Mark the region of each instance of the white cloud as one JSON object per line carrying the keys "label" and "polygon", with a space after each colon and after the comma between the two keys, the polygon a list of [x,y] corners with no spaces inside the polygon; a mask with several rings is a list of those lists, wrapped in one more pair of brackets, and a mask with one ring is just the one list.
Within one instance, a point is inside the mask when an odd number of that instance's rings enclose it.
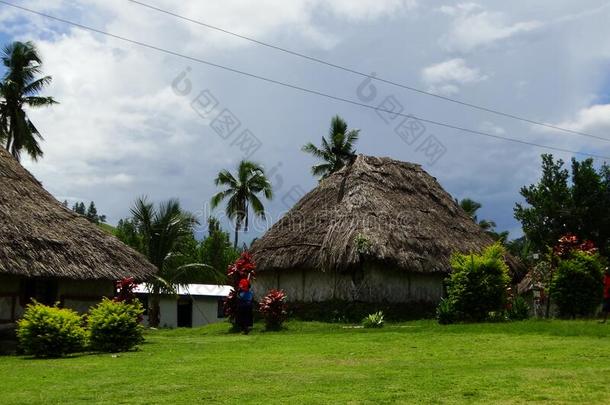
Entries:
{"label": "white cloud", "polygon": [[602,137],[610,138],[610,104],[596,104],[578,111],[573,119],[568,119],[556,125],[576,131],[583,132],[590,132],[594,134],[597,134]]}
{"label": "white cloud", "polygon": [[478,68],[470,68],[462,58],[456,58],[436,64],[424,68],[421,73],[422,78],[429,86],[430,91],[441,94],[448,95],[454,94],[459,92],[459,85],[470,84],[486,80],[488,76],[482,74]]}
{"label": "white cloud", "polygon": [[481,47],[488,46],[498,41],[507,39],[514,36],[532,31],[541,27],[542,23],[536,20],[532,20],[516,22],[510,22],[508,17],[504,13],[487,11],[477,4],[473,3],[462,3],[455,7],[447,6],[441,7],[439,10],[453,18],[451,30],[441,40],[441,44],[451,51],[469,52]]}

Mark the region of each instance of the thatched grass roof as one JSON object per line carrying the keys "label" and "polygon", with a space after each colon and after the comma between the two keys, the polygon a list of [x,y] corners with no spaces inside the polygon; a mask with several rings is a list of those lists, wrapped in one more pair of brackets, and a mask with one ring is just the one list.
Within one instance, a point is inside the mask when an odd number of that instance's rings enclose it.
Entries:
{"label": "thatched grass roof", "polygon": [[140,280],[150,277],[157,270],[142,255],[130,248],[83,217],[64,207],[25,169],[4,149],[0,146],[0,274],[11,274],[32,277],[52,277],[76,279],[99,279],[116,280],[123,277],[132,276]]}
{"label": "thatched grass roof", "polygon": [[[351,166],[346,167],[322,181],[316,188],[307,194],[261,238],[253,243],[252,250],[259,271],[301,268],[318,270],[345,269],[359,264],[361,260],[375,261],[404,270],[423,273],[450,271],[449,259],[453,252],[478,252],[494,242],[459,206],[437,181],[418,165],[389,159],[359,155]],[[508,258],[510,264],[515,265],[514,258]]]}

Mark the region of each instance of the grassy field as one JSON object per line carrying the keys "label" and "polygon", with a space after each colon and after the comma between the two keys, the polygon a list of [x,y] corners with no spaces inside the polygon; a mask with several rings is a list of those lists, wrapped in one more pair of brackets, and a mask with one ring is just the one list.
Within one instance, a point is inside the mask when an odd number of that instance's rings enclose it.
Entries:
{"label": "grassy field", "polygon": [[84,354],[62,359],[40,360],[11,356],[0,356],[0,404],[62,403],[201,403],[205,402],[250,403],[378,403],[382,402],[425,403],[493,402],[500,403],[548,402],[610,403],[610,325],[601,325],[591,321],[530,321],[514,323],[440,326],[430,320],[385,326],[379,330],[349,328],[339,324],[303,323],[291,322],[283,332],[265,333],[258,326],[251,335],[228,334],[226,323],[196,329],[147,331],[147,343],[138,351],[118,355],[102,354]]}

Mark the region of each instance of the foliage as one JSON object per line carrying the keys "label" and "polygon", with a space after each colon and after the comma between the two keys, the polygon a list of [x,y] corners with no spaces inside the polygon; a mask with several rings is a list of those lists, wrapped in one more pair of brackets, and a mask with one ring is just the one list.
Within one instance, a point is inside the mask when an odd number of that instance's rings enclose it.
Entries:
{"label": "foliage", "polygon": [[358,234],[355,238],[355,242],[354,240],[356,250],[359,255],[367,255],[371,254],[371,252],[372,246],[370,241],[366,236],[362,234]]}
{"label": "foliage", "polygon": [[561,317],[591,316],[601,302],[603,290],[603,281],[604,265],[601,259],[597,254],[593,254],[582,251],[573,251],[568,258],[560,260],[558,267],[553,276],[551,287],[551,296],[556,304]]}
{"label": "foliage", "polygon": [[270,200],[273,198],[272,185],[266,177],[265,172],[262,166],[256,163],[242,159],[238,166],[236,177],[227,170],[220,171],[215,181],[215,185],[224,187],[226,188],[212,197],[211,202],[212,208],[216,208],[223,200],[228,199],[225,210],[229,218],[235,221],[235,225],[234,248],[237,249],[238,239],[238,233],[243,224],[244,232],[248,232],[249,216],[250,206],[254,213],[254,215],[264,219],[265,215],[264,207],[257,194],[262,193],[266,199]]}
{"label": "foliage", "polygon": [[239,253],[234,249],[229,240],[229,234],[222,230],[217,219],[210,217],[208,220],[208,236],[202,241],[200,249],[200,261],[209,265],[215,269],[221,271],[225,269],[239,257]]}
{"label": "foliage", "polygon": [[121,302],[132,303],[136,299],[134,291],[137,285],[133,277],[128,277],[118,281],[117,280],[115,287],[117,292],[115,298],[114,296],[114,301]]}
{"label": "foliage", "polygon": [[459,204],[462,209],[472,218],[474,222],[478,224],[481,228],[483,230],[495,240],[505,244],[509,235],[508,231],[496,232],[496,222],[489,220],[478,220],[477,214],[478,210],[482,207],[482,204],[469,198],[466,198],[461,200]]}
{"label": "foliage", "polygon": [[133,243],[132,247],[137,249],[146,256],[151,263],[156,266],[158,270],[157,277],[148,281],[150,289],[149,312],[149,324],[154,327],[158,326],[160,318],[159,298],[162,292],[173,293],[173,289],[176,284],[185,284],[196,280],[201,282],[205,281],[217,283],[223,281],[224,277],[221,273],[202,263],[196,263],[197,243],[194,239],[193,228],[197,221],[192,214],[182,209],[178,200],[172,199],[159,204],[157,208],[144,197],[136,200],[131,210],[132,218],[119,223],[116,233],[122,235],[124,241]]}
{"label": "foliage", "polygon": [[225,314],[231,323],[235,324],[238,311],[239,298],[238,293],[240,280],[245,279],[254,280],[256,267],[251,255],[249,252],[245,251],[241,255],[234,263],[227,268],[227,275],[228,283],[232,286],[232,290],[225,300],[224,303],[224,308]]}
{"label": "foliage", "polygon": [[439,324],[451,324],[457,321],[457,315],[455,309],[452,304],[452,303],[449,299],[443,298],[437,307],[436,312],[436,318]]}
{"label": "foliage", "polygon": [[[72,206],[72,210],[78,214],[86,217],[89,221],[93,223],[98,224],[106,222],[106,215],[99,215],[96,208],[95,204],[92,200],[86,209],[83,201],[77,202]],[[65,201],[63,205],[67,207],[67,201]]]}
{"label": "foliage", "polygon": [[530,312],[530,308],[526,300],[522,296],[517,296],[511,301],[507,311],[507,316],[509,320],[518,321],[528,319]]}
{"label": "foliage", "polygon": [[583,238],[592,240],[602,253],[607,253],[610,236],[610,212],[606,209],[610,204],[610,167],[605,164],[598,171],[594,168],[592,158],[579,162],[572,158],[571,174],[564,166],[564,162],[560,159],[554,162],[553,156],[545,153],[542,157],[542,176],[539,182],[521,189],[521,193],[528,205],[517,204],[514,211],[516,219],[520,221],[525,234],[539,252],[544,252],[548,246],[553,246],[559,238],[569,232],[576,234]]}
{"label": "foliage", "polygon": [[328,139],[322,136],[321,147],[317,147],[312,143],[308,143],[302,147],[303,151],[312,155],[324,162],[313,166],[311,170],[313,175],[324,178],[337,171],[350,162],[354,157],[356,152],[353,145],[359,140],[359,130],[348,130],[347,122],[337,115],[332,118],[328,136]]}
{"label": "foliage", "polygon": [[503,258],[505,252],[503,247],[497,243],[488,247],[481,255],[456,253],[451,257],[452,272],[447,282],[448,299],[455,310],[458,319],[463,320],[481,321],[485,320],[491,311],[503,311],[506,300],[506,290],[509,281],[508,268]]}
{"label": "foliage", "polygon": [[143,327],[139,321],[143,313],[143,308],[141,304],[138,300],[133,300],[130,304],[126,301],[114,301],[104,298],[101,302],[90,310],[87,322],[90,334],[90,347],[94,350],[104,352],[115,352],[128,351],[143,342]]}
{"label": "foliage", "polygon": [[382,311],[378,311],[367,316],[362,320],[362,326],[365,328],[379,328],[383,327],[385,322],[384,317],[384,315]]}
{"label": "foliage", "polygon": [[5,73],[0,84],[0,143],[4,143],[5,148],[19,161],[23,149],[34,160],[42,156],[43,152],[38,142],[43,139],[39,131],[26,113],[29,109],[50,106],[57,103],[52,97],[42,97],[38,95],[52,80],[51,76],[38,77],[42,72],[42,61],[35,45],[31,42],[14,42],[3,48],[2,61],[5,68]]}
{"label": "foliage", "polygon": [[86,333],[81,324],[83,319],[77,313],[71,310],[47,306],[36,302],[27,305],[23,318],[18,323],[16,332],[22,350],[26,353],[38,357],[58,357],[82,350],[86,341]]}
{"label": "foliage", "polygon": [[283,323],[287,317],[286,293],[282,290],[272,289],[267,294],[260,302],[259,307],[259,311],[262,315],[265,321],[266,330],[277,330],[281,329]]}

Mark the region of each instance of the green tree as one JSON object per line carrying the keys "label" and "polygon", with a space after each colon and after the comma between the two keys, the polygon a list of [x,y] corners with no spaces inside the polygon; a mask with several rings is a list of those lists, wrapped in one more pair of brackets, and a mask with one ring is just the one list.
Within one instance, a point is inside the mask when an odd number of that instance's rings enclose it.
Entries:
{"label": "green tree", "polygon": [[571,195],[568,183],[569,173],[563,166],[564,162],[560,159],[555,162],[551,154],[542,154],[542,176],[538,184],[522,187],[520,192],[528,206],[517,203],[514,212],[515,218],[520,221],[524,232],[539,252],[546,251],[546,246],[553,246],[558,239],[569,230],[568,225],[571,212]]}
{"label": "green tree", "polygon": [[235,221],[234,248],[237,249],[238,239],[238,233],[243,224],[244,232],[248,232],[249,212],[251,207],[254,215],[265,218],[265,211],[262,203],[257,194],[262,193],[266,199],[270,200],[273,196],[272,187],[264,172],[263,168],[258,164],[250,161],[242,160],[239,164],[236,177],[227,170],[220,171],[215,181],[215,185],[226,187],[223,191],[221,191],[212,197],[211,204],[212,208],[217,207],[223,200],[228,199],[225,210],[229,218]]}
{"label": "green tree", "polygon": [[572,233],[583,239],[590,239],[598,246],[602,254],[607,253],[610,234],[610,168],[604,164],[598,172],[594,167],[592,158],[580,162],[572,158],[571,174],[564,166],[564,162],[560,159],[554,162],[553,156],[545,153],[542,157],[542,176],[538,183],[522,188],[521,193],[527,205],[517,203],[514,212],[516,219],[520,221],[525,234],[537,251],[543,252],[555,244],[563,234]]}
{"label": "green tree", "polygon": [[151,291],[149,305],[149,324],[154,327],[159,326],[160,316],[159,300],[162,293],[173,293],[173,286],[177,284],[185,284],[196,278],[200,280],[205,277],[209,282],[219,282],[224,279],[224,275],[204,264],[190,262],[180,251],[180,244],[185,242],[185,238],[192,237],[194,226],[197,222],[193,215],[183,210],[177,200],[171,199],[160,204],[157,208],[145,198],[138,198],[131,209],[132,217],[131,221],[136,231],[138,244],[136,246],[158,270],[157,277],[147,282]]}
{"label": "green tree", "polygon": [[329,175],[339,170],[353,159],[356,153],[354,146],[359,138],[359,130],[356,129],[348,130],[347,122],[337,115],[332,118],[328,138],[322,137],[321,146],[317,147],[312,143],[308,143],[302,147],[303,151],[312,155],[323,162],[312,167],[311,170],[313,175],[325,178]]}
{"label": "green tree", "polygon": [[49,106],[57,103],[52,97],[37,96],[52,80],[51,76],[38,77],[42,71],[42,61],[35,46],[32,42],[14,42],[3,48],[2,61],[6,69],[6,72],[0,83],[0,143],[4,143],[7,150],[19,161],[23,149],[35,160],[44,154],[38,142],[43,139],[41,134],[26,113],[25,108],[36,108]]}
{"label": "green tree", "polygon": [[208,218],[208,236],[201,242],[201,261],[211,266],[220,271],[225,271],[229,264],[233,263],[239,256],[239,254],[235,248],[231,245],[229,238],[229,234],[221,229],[219,221],[213,217]]}

